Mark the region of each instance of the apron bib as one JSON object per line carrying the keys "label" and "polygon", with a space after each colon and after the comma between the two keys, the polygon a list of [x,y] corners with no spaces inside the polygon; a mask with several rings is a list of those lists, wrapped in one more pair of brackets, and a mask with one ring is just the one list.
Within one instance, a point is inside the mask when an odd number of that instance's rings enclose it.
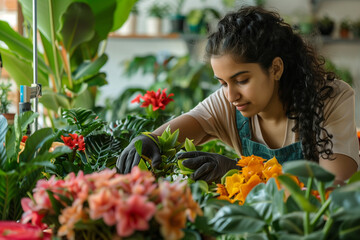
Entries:
{"label": "apron bib", "polygon": [[255,155],[263,158],[267,160],[272,159],[270,158],[276,157],[277,161],[281,164],[288,161],[304,159],[302,152],[301,142],[296,142],[282,148],[276,149],[271,149],[264,145],[251,140],[252,136],[251,135],[251,131],[249,121],[249,119],[243,116],[240,111],[236,110],[236,123],[242,146],[242,155],[247,156]]}

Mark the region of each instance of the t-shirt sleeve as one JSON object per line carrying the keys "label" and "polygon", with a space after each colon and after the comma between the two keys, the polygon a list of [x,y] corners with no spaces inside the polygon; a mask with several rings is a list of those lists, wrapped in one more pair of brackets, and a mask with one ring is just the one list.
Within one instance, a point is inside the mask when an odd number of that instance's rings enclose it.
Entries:
{"label": "t-shirt sleeve", "polygon": [[333,143],[333,153],[337,153],[346,155],[354,159],[358,165],[358,167],[360,166],[359,153],[359,148],[357,136],[356,132],[355,115],[355,100],[354,91],[348,84],[344,82],[339,80],[335,80],[334,87],[335,92],[335,96],[329,99],[327,103],[325,104],[324,113],[325,120],[324,125],[325,129],[331,134],[333,135],[332,141]]}
{"label": "t-shirt sleeve", "polygon": [[207,136],[200,144],[212,139],[219,139],[231,147],[235,148],[236,151],[238,151],[238,135],[236,127],[235,113],[235,109],[228,101],[225,97],[222,89],[220,88],[208,97],[203,101],[199,103],[196,107],[187,113],[185,113],[195,118],[199,123],[205,132],[206,132]]}

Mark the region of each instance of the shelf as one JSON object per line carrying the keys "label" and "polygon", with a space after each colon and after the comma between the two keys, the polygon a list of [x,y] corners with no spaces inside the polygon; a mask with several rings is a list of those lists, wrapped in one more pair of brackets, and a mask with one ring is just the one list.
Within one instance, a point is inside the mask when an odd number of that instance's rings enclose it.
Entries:
{"label": "shelf", "polygon": [[344,39],[340,38],[324,37],[325,36],[321,37],[321,41],[325,44],[360,44],[360,38],[354,38]]}
{"label": "shelf", "polygon": [[176,33],[167,34],[163,35],[151,36],[153,35],[139,34],[123,35],[116,33],[110,33],[109,36],[111,38],[129,39],[150,39],[148,40],[155,39],[179,39],[180,37],[180,35]]}

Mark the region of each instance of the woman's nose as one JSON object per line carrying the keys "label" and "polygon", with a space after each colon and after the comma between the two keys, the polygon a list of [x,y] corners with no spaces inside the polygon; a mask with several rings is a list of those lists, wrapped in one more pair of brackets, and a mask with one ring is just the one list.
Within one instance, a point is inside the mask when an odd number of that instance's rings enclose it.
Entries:
{"label": "woman's nose", "polygon": [[228,89],[228,98],[229,102],[231,102],[232,103],[237,101],[237,99],[238,101],[241,95],[237,90],[235,87],[229,86]]}

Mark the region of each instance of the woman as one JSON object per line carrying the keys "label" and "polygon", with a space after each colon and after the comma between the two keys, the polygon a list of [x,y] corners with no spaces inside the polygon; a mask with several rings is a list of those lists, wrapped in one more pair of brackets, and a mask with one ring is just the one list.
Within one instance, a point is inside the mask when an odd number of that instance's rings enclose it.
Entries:
{"label": "woman", "polygon": [[[249,156],[253,154],[268,159],[275,156],[280,163],[293,160],[304,159],[316,162],[329,171],[335,174],[337,183],[342,183],[357,171],[359,163],[359,153],[354,116],[354,90],[344,82],[336,79],[334,74],[325,71],[323,67],[324,60],[318,57],[311,47],[306,44],[298,34],[294,33],[290,25],[284,23],[278,14],[256,7],[243,7],[239,11],[227,14],[218,24],[216,31],[209,36],[206,48],[206,54],[214,71],[214,75],[222,87],[189,112],[180,116],[165,124],[152,133],[156,136],[160,135],[169,124],[172,130],[180,129],[179,138],[182,142],[185,138],[194,139],[194,144],[201,144],[216,138],[233,147],[239,155]],[[189,158],[183,162],[184,166],[196,170],[192,176],[195,180],[202,179],[208,182],[217,181],[229,170],[236,167],[236,161],[217,154],[190,152],[179,155],[179,158]],[[159,150],[154,142],[146,136],[140,135],[122,152],[116,165],[120,172],[127,172],[140,161],[133,143],[140,139],[143,143],[143,154],[152,159],[153,166],[157,167],[161,163]]]}

